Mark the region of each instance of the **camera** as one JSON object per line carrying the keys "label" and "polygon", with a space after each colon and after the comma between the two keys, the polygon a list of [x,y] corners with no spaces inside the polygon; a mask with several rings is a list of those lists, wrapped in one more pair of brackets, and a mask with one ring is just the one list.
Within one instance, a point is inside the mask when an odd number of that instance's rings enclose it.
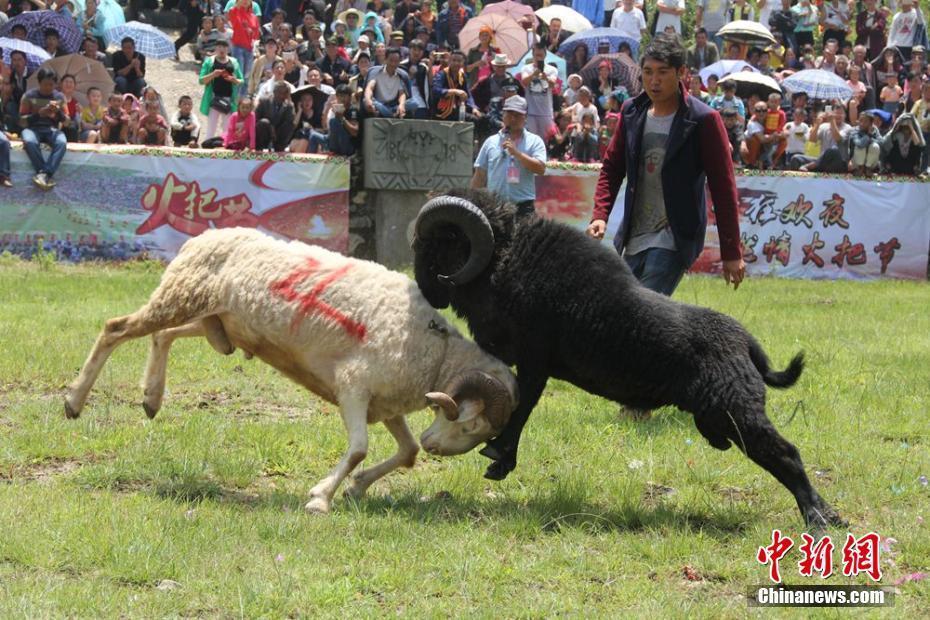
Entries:
{"label": "camera", "polygon": [[825,105],[824,110],[825,113],[829,114],[833,112],[833,106],[831,105]]}

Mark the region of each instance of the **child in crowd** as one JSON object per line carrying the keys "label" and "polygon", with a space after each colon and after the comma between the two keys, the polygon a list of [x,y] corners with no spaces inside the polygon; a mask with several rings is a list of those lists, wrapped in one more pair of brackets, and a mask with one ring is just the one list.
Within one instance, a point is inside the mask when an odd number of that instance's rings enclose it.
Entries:
{"label": "child in crowd", "polygon": [[132,93],[127,93],[123,95],[122,108],[128,119],[128,130],[130,138],[135,138],[138,129],[140,113],[138,100]]}
{"label": "child in crowd", "polygon": [[135,140],[139,144],[153,146],[167,146],[168,125],[167,122],[159,112],[159,106],[157,101],[145,101],[144,106],[145,114],[140,118]]}
{"label": "child in crowd", "polygon": [[610,111],[605,116],[605,122],[599,133],[599,154],[601,161],[604,158],[606,151],[619,123],[621,116],[620,111]]}
{"label": "child in crowd", "polygon": [[743,139],[743,132],[737,110],[734,108],[726,108],[721,113],[724,126],[727,133],[731,151],[731,159],[735,165],[742,165],[741,146]]}
{"label": "child in crowd", "polygon": [[233,150],[255,150],[255,116],[251,99],[244,97],[239,99],[237,110],[229,118],[223,144],[225,148]]}
{"label": "child in crowd", "polygon": [[572,150],[573,160],[582,163],[590,163],[598,160],[599,152],[598,148],[599,144],[596,122],[597,114],[589,112],[584,112],[581,117],[580,123],[576,128],[574,132]]}
{"label": "child in crowd", "polygon": [[109,95],[107,108],[104,113],[99,135],[99,139],[102,144],[128,144],[130,120],[128,114],[124,111],[122,106],[123,98],[119,93],[114,92]]}
{"label": "child in crowd", "polygon": [[882,89],[880,95],[880,99],[882,103],[882,110],[896,116],[898,111],[900,101],[903,96],[903,89],[899,86],[897,74],[888,74],[886,77],[886,84]]}
{"label": "child in crowd", "polygon": [[810,128],[806,121],[807,115],[805,109],[799,107],[794,109],[792,120],[784,126],[784,130],[787,140],[785,162],[790,161],[794,155],[804,155],[806,141]]}
{"label": "child in crowd", "polygon": [[102,104],[102,93],[100,89],[96,87],[90,87],[86,93],[89,105],[81,109],[81,131],[80,138],[83,143],[94,144],[98,142],[100,138],[100,133],[104,122],[105,108]]}
{"label": "child in crowd", "polygon": [[178,109],[172,116],[170,125],[172,142],[174,146],[196,148],[199,139],[200,127],[199,121],[193,111],[193,101],[190,96],[184,95],[178,100]]}
{"label": "child in crowd", "polygon": [[565,106],[571,106],[575,104],[577,100],[577,93],[583,86],[583,81],[581,76],[577,74],[573,74],[568,77],[568,88],[563,91],[563,102]]}
{"label": "child in crowd", "polygon": [[574,126],[576,136],[582,125],[582,118],[587,114],[592,115],[594,120],[594,131],[597,132],[599,124],[597,120],[598,118],[598,110],[592,101],[593,97],[591,92],[586,86],[582,86],[577,93],[577,101],[569,108],[572,115],[572,123]]}

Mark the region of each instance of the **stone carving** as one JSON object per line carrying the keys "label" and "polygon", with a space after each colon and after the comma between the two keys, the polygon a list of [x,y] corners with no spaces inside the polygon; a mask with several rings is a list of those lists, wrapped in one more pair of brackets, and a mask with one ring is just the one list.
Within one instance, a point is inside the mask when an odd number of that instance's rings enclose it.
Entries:
{"label": "stone carving", "polygon": [[365,120],[364,133],[364,186],[369,189],[413,191],[442,190],[469,185],[472,174],[473,150],[473,123],[373,118]]}

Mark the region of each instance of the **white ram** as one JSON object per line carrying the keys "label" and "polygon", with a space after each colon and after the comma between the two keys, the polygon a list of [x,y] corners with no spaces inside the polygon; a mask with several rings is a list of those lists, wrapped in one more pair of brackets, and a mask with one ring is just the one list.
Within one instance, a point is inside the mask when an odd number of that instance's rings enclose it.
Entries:
{"label": "white ram", "polygon": [[186,242],[168,268],[148,302],[133,314],[108,320],[65,400],[65,414],[77,418],[105,361],[117,346],[130,339],[153,335],[144,382],[143,408],[153,418],[161,406],[170,344],[179,337],[204,336],[219,353],[230,354],[238,347],[248,356],[257,356],[325,400],[338,405],[348,434],[349,449],[331,473],[311,490],[307,511],[327,512],[339,483],[367,456],[367,425],[382,421],[399,445],[396,455],[355,475],[347,494],[360,497],[374,481],[400,466],[412,467],[419,448],[403,417],[428,405],[436,412],[434,423],[421,435],[421,443],[430,453],[448,455],[463,453],[500,432],[518,402],[515,378],[507,366],[464,338],[431,307],[412,280],[375,263],[348,258],[321,248],[278,240],[251,229],[211,230]]}

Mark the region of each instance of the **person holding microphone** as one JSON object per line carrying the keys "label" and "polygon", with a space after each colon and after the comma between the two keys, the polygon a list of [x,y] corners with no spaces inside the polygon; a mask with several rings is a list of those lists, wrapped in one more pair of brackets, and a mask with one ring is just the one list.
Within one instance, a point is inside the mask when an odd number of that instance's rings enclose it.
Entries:
{"label": "person holding microphone", "polygon": [[535,213],[535,176],[545,174],[547,157],[545,145],[541,137],[525,129],[527,110],[526,100],[518,95],[507,97],[503,104],[503,129],[485,140],[475,162],[471,187],[475,189],[487,188],[503,199],[515,203],[519,215],[523,216]]}

